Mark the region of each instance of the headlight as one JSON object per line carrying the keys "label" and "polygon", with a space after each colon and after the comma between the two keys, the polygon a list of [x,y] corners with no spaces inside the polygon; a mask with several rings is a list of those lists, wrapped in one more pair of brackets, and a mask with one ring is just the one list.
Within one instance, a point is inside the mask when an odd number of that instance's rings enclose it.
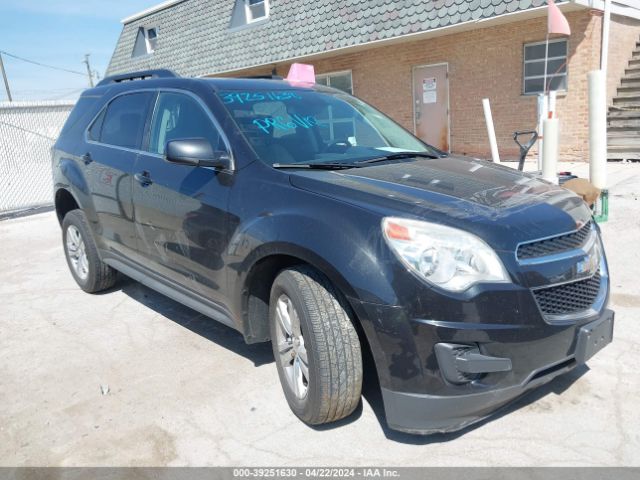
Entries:
{"label": "headlight", "polygon": [[386,241],[402,262],[410,269],[428,282],[447,290],[459,292],[478,282],[510,282],[509,277],[495,251],[477,236],[461,230],[427,222],[391,217],[383,218],[382,227]]}

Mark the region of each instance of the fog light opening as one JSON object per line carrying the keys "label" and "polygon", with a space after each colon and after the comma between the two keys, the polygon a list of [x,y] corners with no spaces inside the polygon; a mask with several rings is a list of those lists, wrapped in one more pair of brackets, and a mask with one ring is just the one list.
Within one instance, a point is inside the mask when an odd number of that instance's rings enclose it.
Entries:
{"label": "fog light opening", "polygon": [[481,354],[478,345],[469,345],[442,343],[437,343],[434,348],[442,376],[448,382],[456,385],[460,385],[472,382],[477,380],[485,374],[489,373],[510,371],[512,367],[510,359],[506,358],[493,357]]}

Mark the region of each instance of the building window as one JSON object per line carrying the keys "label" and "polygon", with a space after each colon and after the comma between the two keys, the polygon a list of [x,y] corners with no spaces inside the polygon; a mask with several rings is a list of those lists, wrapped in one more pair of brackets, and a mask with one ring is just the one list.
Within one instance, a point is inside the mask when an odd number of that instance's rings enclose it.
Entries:
{"label": "building window", "polygon": [[158,35],[157,27],[152,27],[148,28],[140,27],[138,31],[132,54],[132,57],[137,57],[151,54],[156,50]]}
{"label": "building window", "polygon": [[355,147],[356,129],[356,125],[354,116],[352,112],[341,111],[330,105],[318,111],[316,118],[319,128],[320,135],[325,143],[331,144],[337,141],[346,141]]}
{"label": "building window", "polygon": [[[526,95],[542,93],[545,91],[544,79],[546,42],[524,44],[523,92]],[[567,87],[567,75],[568,43],[566,39],[555,40],[549,41],[547,65],[547,87],[549,90],[566,91]]]}
{"label": "building window", "polygon": [[246,22],[249,23],[255,22],[267,18],[269,15],[269,4],[268,0],[244,0],[245,6],[246,18]]}
{"label": "building window", "polygon": [[157,29],[155,28],[150,28],[146,30],[146,33],[147,45],[149,53],[153,53],[155,51],[157,43]]}
{"label": "building window", "polygon": [[[317,118],[323,140],[328,143],[332,143],[336,141],[344,141],[355,142],[356,128],[355,121],[351,112],[337,110],[332,106],[329,107],[318,114]],[[343,71],[317,75],[316,78],[316,83],[338,89],[350,94],[353,94],[351,71]]]}
{"label": "building window", "polygon": [[319,75],[316,76],[316,83],[328,86],[339,89],[346,92],[346,93],[353,94],[352,77],[351,71],[344,71],[340,72],[337,72]]}

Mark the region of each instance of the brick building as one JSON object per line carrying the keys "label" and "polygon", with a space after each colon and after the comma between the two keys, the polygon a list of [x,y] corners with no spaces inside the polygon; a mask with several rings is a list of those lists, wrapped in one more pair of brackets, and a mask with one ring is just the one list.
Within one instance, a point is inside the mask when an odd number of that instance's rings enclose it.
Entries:
{"label": "brick building", "polygon": [[[518,152],[512,138],[513,130],[535,129],[537,94],[543,89],[544,51],[547,11],[546,0],[412,0],[321,0],[313,2],[301,0],[171,0],[123,20],[124,27],[109,67],[109,74],[164,67],[186,76],[236,76],[270,74],[286,75],[292,61],[314,64],[318,82],[342,88],[369,102],[430,143],[453,152],[486,158],[490,155],[481,101],[485,97],[491,101],[499,149],[503,158],[515,158]],[[571,25],[572,36],[551,39],[547,68],[550,87],[558,92],[557,110],[561,121],[561,158],[588,160],[588,125],[587,72],[599,68],[604,2],[596,0],[574,0],[558,3]],[[607,75],[609,104],[622,107],[634,99],[636,77],[640,93],[640,51],[635,53],[640,35],[640,1],[614,1],[612,7]],[[639,128],[624,128],[619,135],[635,138]],[[626,114],[639,116],[633,109],[625,109],[624,125],[628,125]],[[627,96],[618,90],[630,86]]]}

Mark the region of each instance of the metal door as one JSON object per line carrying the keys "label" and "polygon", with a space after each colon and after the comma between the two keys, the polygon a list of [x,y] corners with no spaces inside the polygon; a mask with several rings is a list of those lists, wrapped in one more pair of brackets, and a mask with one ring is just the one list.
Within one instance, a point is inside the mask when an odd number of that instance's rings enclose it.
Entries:
{"label": "metal door", "polygon": [[448,64],[438,64],[436,65],[418,66],[413,68],[414,129],[416,135],[425,142],[446,152],[449,152],[449,103]]}
{"label": "metal door", "polygon": [[210,141],[213,149],[218,150],[223,143],[221,136],[206,112],[206,106],[196,97],[186,92],[167,91],[159,93],[150,127],[148,152],[139,154],[134,168],[133,197],[135,225],[138,236],[138,249],[146,258],[147,267],[174,282],[204,296],[215,303],[223,304],[226,284],[223,256],[227,246],[227,200],[232,183],[230,175],[209,168],[168,163],[163,158],[166,143],[171,140],[190,138],[205,138]]}
{"label": "metal door", "polygon": [[147,114],[155,94],[148,92],[136,92],[121,95],[112,100],[107,107],[93,122],[87,131],[86,142],[78,148],[90,187],[90,193],[97,220],[97,240],[100,248],[117,252],[129,258],[137,258],[137,242],[133,214],[132,191],[132,178],[134,166],[142,140]]}

